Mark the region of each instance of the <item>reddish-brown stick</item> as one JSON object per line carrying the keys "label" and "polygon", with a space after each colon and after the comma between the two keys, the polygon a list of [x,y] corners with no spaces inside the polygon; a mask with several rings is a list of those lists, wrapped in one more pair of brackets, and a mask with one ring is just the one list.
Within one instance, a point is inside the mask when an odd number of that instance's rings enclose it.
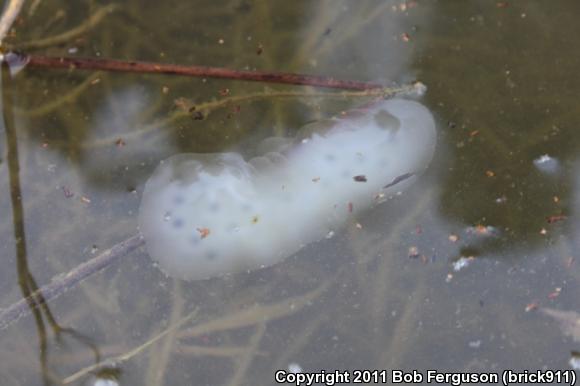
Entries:
{"label": "reddish-brown stick", "polygon": [[8,53],[5,57],[9,64],[11,60],[20,63],[27,63],[28,67],[43,68],[57,68],[142,73],[176,75],[209,78],[215,78],[285,84],[311,86],[349,90],[368,90],[384,88],[386,86],[376,83],[338,79],[331,77],[281,72],[234,70],[225,68],[190,65],[182,65],[136,61],[127,61],[103,58],[73,57],[57,57]]}

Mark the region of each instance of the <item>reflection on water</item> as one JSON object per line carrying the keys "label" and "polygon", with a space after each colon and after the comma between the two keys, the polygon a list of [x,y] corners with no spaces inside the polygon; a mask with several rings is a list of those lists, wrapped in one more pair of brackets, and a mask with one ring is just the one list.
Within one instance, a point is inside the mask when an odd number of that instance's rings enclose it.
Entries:
{"label": "reflection on water", "polygon": [[[181,282],[164,277],[141,247],[46,304],[38,297],[29,297],[31,312],[0,331],[0,369],[3,385],[94,384],[101,378],[127,385],[192,384],[273,384],[275,369],[430,369],[465,371],[500,371],[504,369],[569,368],[569,358],[578,348],[572,326],[579,311],[577,251],[578,157],[576,68],[579,54],[571,49],[576,35],[578,2],[503,2],[341,1],[297,2],[232,0],[228,1],[164,2],[134,0],[104,9],[94,3],[34,2],[25,10],[12,43],[26,42],[43,54],[93,56],[311,73],[360,80],[406,83],[417,77],[430,87],[423,101],[439,116],[439,140],[434,164],[412,189],[367,213],[330,239],[311,245],[280,264],[254,272],[195,282]],[[365,102],[365,98],[341,95],[321,96],[319,90],[226,81],[118,74],[24,69],[13,78],[2,77],[3,129],[0,133],[0,249],[5,267],[0,272],[0,308],[6,309],[44,284],[67,282],[67,272],[137,234],[136,216],[144,182],[161,159],[182,152],[253,152],[260,138],[294,134],[296,128]],[[558,161],[555,174],[539,169],[537,160],[546,154]]]}

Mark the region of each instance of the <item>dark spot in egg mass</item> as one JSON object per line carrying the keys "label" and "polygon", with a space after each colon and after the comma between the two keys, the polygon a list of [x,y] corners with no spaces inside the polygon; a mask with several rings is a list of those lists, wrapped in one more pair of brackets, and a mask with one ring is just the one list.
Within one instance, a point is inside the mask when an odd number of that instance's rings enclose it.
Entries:
{"label": "dark spot in egg mass", "polygon": [[184,220],[182,219],[175,219],[172,224],[174,228],[179,229],[183,227],[184,225]]}
{"label": "dark spot in egg mass", "polygon": [[211,204],[210,202],[209,208],[210,212],[215,213],[219,211],[220,207],[219,203],[213,202]]}
{"label": "dark spot in egg mass", "polygon": [[331,162],[335,161],[336,157],[332,154],[326,154],[324,157],[325,160],[329,162]]}
{"label": "dark spot in egg mass", "polygon": [[173,203],[176,205],[180,205],[184,203],[185,202],[185,198],[183,196],[179,195],[173,198]]}
{"label": "dark spot in egg mass", "polygon": [[218,255],[217,256],[217,252],[213,251],[209,251],[206,256],[207,260],[209,260],[211,261],[216,259]]}

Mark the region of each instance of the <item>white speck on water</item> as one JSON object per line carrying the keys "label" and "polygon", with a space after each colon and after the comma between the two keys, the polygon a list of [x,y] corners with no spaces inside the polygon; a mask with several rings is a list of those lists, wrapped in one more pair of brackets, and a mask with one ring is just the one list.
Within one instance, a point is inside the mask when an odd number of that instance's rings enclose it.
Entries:
{"label": "white speck on water", "polygon": [[470,264],[473,259],[473,257],[461,257],[461,258],[454,262],[453,265],[453,270],[457,272],[465,268]]}
{"label": "white speck on water", "polygon": [[552,157],[547,154],[545,154],[533,160],[534,164],[538,170],[544,173],[549,174],[557,174],[560,169],[560,163],[557,159]]}
{"label": "white speck on water", "polygon": [[469,347],[472,348],[476,349],[480,347],[482,342],[481,340],[476,340],[468,343]]}
{"label": "white speck on water", "polygon": [[302,373],[303,371],[302,367],[297,363],[293,362],[288,365],[288,371],[291,373]]}
{"label": "white speck on water", "polygon": [[113,379],[100,378],[96,378],[94,381],[89,383],[92,386],[119,386],[119,384],[117,380]]}
{"label": "white speck on water", "polygon": [[569,361],[569,365],[574,369],[576,370],[580,370],[580,357],[576,356],[572,356]]}

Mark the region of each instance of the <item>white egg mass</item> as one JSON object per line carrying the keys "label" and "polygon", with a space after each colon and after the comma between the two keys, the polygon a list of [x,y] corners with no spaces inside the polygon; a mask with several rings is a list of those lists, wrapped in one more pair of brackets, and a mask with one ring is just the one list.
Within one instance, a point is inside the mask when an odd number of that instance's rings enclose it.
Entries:
{"label": "white egg mass", "polygon": [[436,142],[435,122],[429,110],[413,100],[392,99],[374,103],[338,118],[307,125],[295,141],[276,139],[265,140],[271,151],[248,161],[236,153],[202,154],[182,154],[171,157],[160,164],[146,184],[139,212],[139,226],[149,253],[165,272],[174,277],[191,280],[208,278],[272,265],[295,253],[302,248],[343,227],[349,219],[409,185],[425,169],[432,158]]}

